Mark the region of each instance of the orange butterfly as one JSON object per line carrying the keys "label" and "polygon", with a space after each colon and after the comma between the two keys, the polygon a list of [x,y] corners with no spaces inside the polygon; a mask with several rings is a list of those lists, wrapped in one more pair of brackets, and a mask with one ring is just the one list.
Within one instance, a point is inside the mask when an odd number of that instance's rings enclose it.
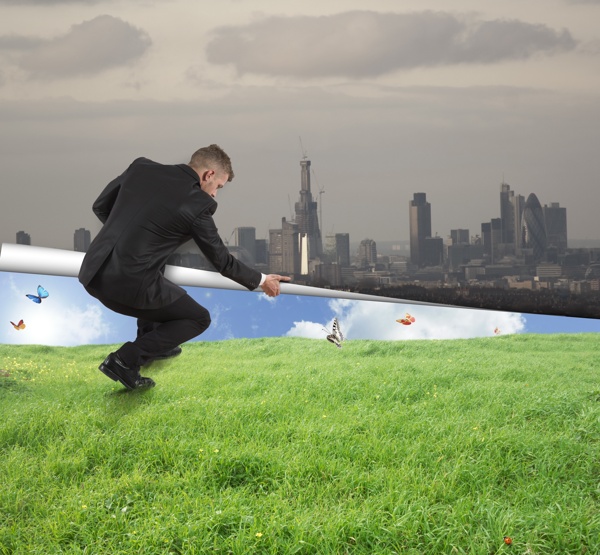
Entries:
{"label": "orange butterfly", "polygon": [[18,324],[13,323],[15,322],[10,321],[10,322],[16,330],[20,330],[25,329],[26,326],[23,320],[21,319],[18,323]]}
{"label": "orange butterfly", "polygon": [[415,318],[408,313],[406,313],[405,317],[400,319],[398,319],[395,321],[404,325],[410,325],[415,322]]}

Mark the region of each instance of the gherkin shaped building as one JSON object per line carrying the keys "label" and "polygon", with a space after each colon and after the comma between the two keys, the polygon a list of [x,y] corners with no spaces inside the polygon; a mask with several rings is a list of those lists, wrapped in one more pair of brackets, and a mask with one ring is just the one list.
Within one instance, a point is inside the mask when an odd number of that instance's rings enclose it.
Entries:
{"label": "gherkin shaped building", "polygon": [[534,260],[539,261],[545,257],[547,246],[547,236],[543,209],[536,195],[532,193],[528,197],[522,215],[522,224],[521,228],[522,234],[522,244],[524,248],[532,249]]}

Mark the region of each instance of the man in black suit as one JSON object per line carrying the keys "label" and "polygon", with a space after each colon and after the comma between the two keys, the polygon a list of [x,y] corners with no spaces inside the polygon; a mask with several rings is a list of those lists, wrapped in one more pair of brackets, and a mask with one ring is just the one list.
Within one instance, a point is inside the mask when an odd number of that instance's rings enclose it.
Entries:
{"label": "man in black suit", "polygon": [[113,311],[137,318],[137,338],[109,354],[98,369],[130,390],[155,386],[153,379],[140,376],[140,367],[154,360],[175,356],[181,352],[180,344],[202,333],[210,325],[210,316],[207,310],[191,298],[185,290],[166,279],[163,274],[168,257],[183,243],[192,239],[218,272],[252,291],[259,287],[270,297],[278,296],[281,280],[289,281],[289,277],[273,274],[265,275],[245,265],[231,255],[219,236],[213,218],[217,205],[215,199],[218,190],[234,178],[230,157],[216,144],[196,150],[188,164],[163,165],[144,158],[137,158],[125,172],[108,184],[93,205],[93,211],[104,225],[89,247],[80,269],[79,280],[88,292]]}

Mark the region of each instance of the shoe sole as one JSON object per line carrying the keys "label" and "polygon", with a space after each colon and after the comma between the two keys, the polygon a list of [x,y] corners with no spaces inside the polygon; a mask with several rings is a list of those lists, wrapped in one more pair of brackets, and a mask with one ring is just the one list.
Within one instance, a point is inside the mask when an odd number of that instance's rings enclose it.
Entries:
{"label": "shoe sole", "polygon": [[123,385],[129,390],[131,390],[136,389],[130,385],[117,375],[112,372],[109,368],[102,363],[99,367],[99,370],[103,373],[108,377],[114,381],[118,381],[119,382]]}
{"label": "shoe sole", "polygon": [[156,385],[154,381],[150,378],[146,377],[141,377],[144,381],[138,385],[132,386],[127,383],[103,364],[99,365],[99,370],[105,374],[108,377],[114,381],[118,381],[123,385],[130,391],[136,390],[140,390],[149,389]]}

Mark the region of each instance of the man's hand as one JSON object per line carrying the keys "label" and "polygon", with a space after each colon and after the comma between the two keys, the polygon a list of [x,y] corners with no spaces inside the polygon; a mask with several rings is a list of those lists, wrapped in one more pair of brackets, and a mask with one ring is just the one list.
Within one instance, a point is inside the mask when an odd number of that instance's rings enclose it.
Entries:
{"label": "man's hand", "polygon": [[265,294],[271,297],[277,297],[280,293],[280,281],[289,281],[292,279],[288,276],[283,276],[276,274],[267,275],[264,283],[260,286]]}

